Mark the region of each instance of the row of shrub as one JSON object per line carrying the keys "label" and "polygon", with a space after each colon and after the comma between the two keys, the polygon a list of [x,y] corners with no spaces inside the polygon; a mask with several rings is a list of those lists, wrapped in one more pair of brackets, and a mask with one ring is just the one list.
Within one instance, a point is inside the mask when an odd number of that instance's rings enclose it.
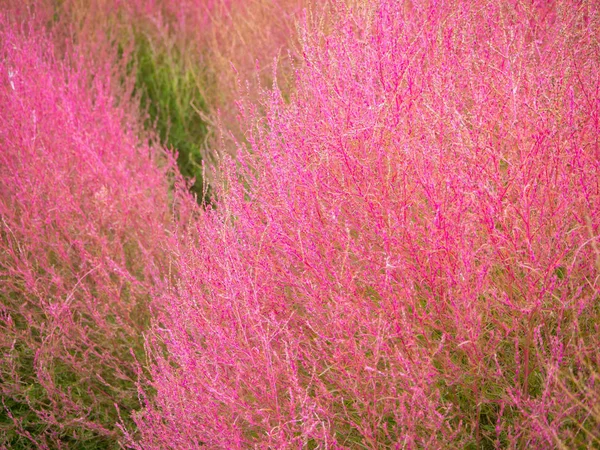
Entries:
{"label": "row of shrub", "polygon": [[[216,73],[251,73],[248,56],[265,57],[247,42],[240,59],[230,58],[237,66],[220,67],[231,52],[219,34],[235,29],[241,40],[250,33],[240,25],[245,10],[255,16],[275,7],[271,2],[240,4],[225,2],[92,2],[84,0],[5,1],[0,10],[0,140],[1,144],[0,251],[0,448],[117,448],[124,444],[122,428],[133,430],[132,413],[141,408],[138,392],[148,371],[143,338],[152,323],[151,298],[175,280],[173,236],[187,227],[197,207],[194,197],[202,204],[210,199],[202,159],[215,123],[232,119],[218,111],[233,109],[233,94],[216,95],[213,91],[226,88]],[[249,39],[263,48],[280,48],[288,38],[276,29],[292,18],[289,14]],[[282,5],[292,14],[297,2]]]}
{"label": "row of shrub", "polygon": [[335,2],[327,29],[307,16],[300,28],[303,60],[295,72],[295,91],[287,102],[276,88],[266,94],[259,108],[248,103],[242,107],[249,145],[240,147],[237,159],[222,161],[218,208],[200,215],[191,234],[179,238],[178,283],[153,301],[165,306],[147,340],[153,360],[151,380],[155,393],[136,420],[142,438],[139,449],[205,445],[209,448],[587,448],[598,446],[598,334],[600,253],[597,241],[600,209],[598,9],[593,2],[400,2],[383,0],[350,6]]}
{"label": "row of shrub", "polygon": [[[292,16],[301,2],[132,2],[123,7],[69,0],[57,8],[8,5],[0,23],[0,172],[0,346],[1,446],[56,448],[465,448],[600,448],[599,332],[600,228],[600,8],[588,0],[469,2],[460,1],[334,1]],[[206,184],[192,185],[181,176],[197,173],[205,147],[218,163],[211,176],[210,202],[195,203],[190,188],[206,200]],[[239,62],[237,76],[228,71],[219,82],[215,68],[230,60]],[[264,26],[269,10],[280,13],[271,27]],[[263,63],[247,62],[252,49],[260,52]],[[288,56],[265,64],[289,43]],[[229,107],[237,101],[237,123]],[[208,95],[211,86],[226,90]]]}

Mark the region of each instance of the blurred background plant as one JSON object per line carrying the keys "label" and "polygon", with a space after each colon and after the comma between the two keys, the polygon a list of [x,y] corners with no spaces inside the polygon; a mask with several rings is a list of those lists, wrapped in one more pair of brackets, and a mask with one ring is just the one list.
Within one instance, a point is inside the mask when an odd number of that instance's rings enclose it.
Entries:
{"label": "blurred background plant", "polygon": [[184,177],[193,181],[191,190],[201,203],[210,201],[209,186],[205,186],[203,170],[203,149],[207,150],[208,134],[208,125],[205,119],[207,106],[200,90],[205,83],[197,77],[202,76],[197,65],[190,67],[177,47],[166,49],[157,49],[155,44],[142,34],[137,34],[135,40],[135,50],[133,56],[133,63],[136,76],[135,94],[139,96],[141,110],[147,113],[145,128],[156,131],[162,145],[176,152],[179,170]]}

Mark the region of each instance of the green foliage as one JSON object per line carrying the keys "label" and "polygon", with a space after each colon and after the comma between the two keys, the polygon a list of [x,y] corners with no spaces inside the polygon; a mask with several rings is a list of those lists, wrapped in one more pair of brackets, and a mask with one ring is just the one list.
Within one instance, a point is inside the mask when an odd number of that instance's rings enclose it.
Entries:
{"label": "green foliage", "polygon": [[[25,345],[17,344],[15,348],[14,356],[21,383],[27,387],[21,395],[9,396],[3,396],[0,408],[0,448],[22,449],[39,448],[39,439],[46,435],[54,436],[53,442],[47,441],[46,444],[53,448],[59,443],[63,448],[76,449],[118,449],[117,435],[110,435],[73,424],[66,426],[53,425],[41,419],[37,410],[42,409],[52,401],[47,392],[37,380],[34,351]],[[88,390],[90,386],[83,386],[82,381],[77,373],[65,365],[59,362],[54,372],[54,381],[60,387],[70,391],[73,399],[82,403],[91,403]],[[114,424],[118,419],[113,406],[107,403],[103,407],[92,410],[93,415],[100,415],[103,417],[89,417],[110,425]],[[37,442],[34,443],[25,437],[27,433]],[[129,422],[128,413],[124,418]],[[0,383],[4,382],[0,377]]]}
{"label": "green foliage", "polygon": [[203,80],[202,70],[195,64],[186,59],[180,49],[173,47],[167,49],[151,40],[146,34],[137,33],[136,38],[135,63],[136,67],[136,93],[140,95],[141,107],[149,114],[144,126],[156,130],[162,144],[176,151],[179,170],[186,178],[195,180],[190,190],[197,196],[199,202],[208,201],[208,187],[204,184],[201,149],[208,135],[208,129],[200,114],[206,111],[206,104],[201,91]]}

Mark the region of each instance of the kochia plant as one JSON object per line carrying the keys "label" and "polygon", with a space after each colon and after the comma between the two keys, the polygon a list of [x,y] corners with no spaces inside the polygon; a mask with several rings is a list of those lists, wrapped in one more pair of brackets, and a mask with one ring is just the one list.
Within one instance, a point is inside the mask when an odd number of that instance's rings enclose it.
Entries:
{"label": "kochia plant", "polygon": [[332,448],[586,448],[599,445],[598,377],[600,248],[600,64],[598,3],[591,1],[526,2],[514,0],[491,2],[377,0],[348,7],[336,1],[328,28],[308,20],[300,27],[303,59],[296,72],[297,91],[287,103],[275,88],[264,96],[265,118],[248,105],[241,108],[250,147],[240,149],[238,161],[223,161],[218,208],[200,216],[196,231],[179,239],[177,282],[166,294],[153,298],[162,311],[147,342],[153,356],[152,383],[156,393],[136,420],[141,437],[139,448]]}
{"label": "kochia plant", "polygon": [[[236,76],[249,81],[255,94],[259,91],[256,83],[270,85],[270,63],[279,51],[284,57],[294,42],[294,17],[307,0],[254,0],[250,2],[226,0],[135,0],[124,2],[117,0],[92,1],[88,0],[66,0],[59,2],[51,0],[7,0],[10,13],[23,17],[34,15],[51,30],[58,47],[77,45],[85,54],[88,63],[102,63],[107,48],[117,46],[126,50],[133,76],[136,81],[135,94],[147,116],[144,122],[147,128],[154,129],[162,144],[177,153],[180,171],[184,176],[195,180],[191,190],[203,201],[208,189],[204,179],[203,158],[211,159],[209,149],[218,121],[240,136],[236,115],[235,101],[240,91]],[[291,74],[285,56],[280,63],[283,73]],[[234,152],[234,146],[229,145],[227,151]]]}
{"label": "kochia plant", "polygon": [[106,54],[106,63],[91,70],[72,44],[65,53],[65,61],[60,60],[37,14],[28,19],[2,11],[0,19],[0,209],[0,448],[109,448],[117,446],[119,413],[127,424],[131,413],[138,405],[136,385],[138,371],[135,359],[143,355],[142,331],[150,324],[149,298],[157,282],[170,274],[167,250],[174,216],[171,208],[179,197],[171,188],[176,164],[168,152],[139,144],[140,128],[132,107],[115,102],[114,91],[124,88],[110,64],[115,59]]}

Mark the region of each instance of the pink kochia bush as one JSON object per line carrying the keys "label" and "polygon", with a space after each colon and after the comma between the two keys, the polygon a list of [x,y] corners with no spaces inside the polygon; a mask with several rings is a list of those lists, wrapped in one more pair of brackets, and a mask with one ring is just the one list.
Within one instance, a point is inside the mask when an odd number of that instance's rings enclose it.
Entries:
{"label": "pink kochia bush", "polygon": [[[126,89],[106,54],[106,65],[91,69],[71,44],[61,60],[36,18],[20,22],[3,12],[0,18],[0,398],[0,447],[21,448],[62,448],[77,444],[86,448],[109,448],[117,439],[118,408],[125,424],[138,403],[136,383],[139,375],[135,358],[143,355],[142,333],[149,323],[149,297],[158,282],[169,274],[167,247],[173,220],[172,207],[178,195],[173,187],[174,158],[141,142],[134,109],[117,101],[116,92]],[[119,98],[129,98],[123,91]]]}
{"label": "pink kochia bush", "polygon": [[600,247],[600,64],[598,4],[591,1],[406,2],[381,0],[351,7],[335,4],[327,29],[308,19],[300,28],[303,60],[296,69],[296,91],[287,102],[276,89],[265,95],[262,110],[243,105],[248,145],[240,147],[237,161],[223,160],[218,206],[200,215],[196,231],[181,238],[176,255],[178,279],[170,291],[153,299],[162,309],[147,342],[153,361],[151,372],[155,396],[148,395],[144,412],[135,417],[141,438],[137,448],[408,448],[588,448],[599,443]]}

